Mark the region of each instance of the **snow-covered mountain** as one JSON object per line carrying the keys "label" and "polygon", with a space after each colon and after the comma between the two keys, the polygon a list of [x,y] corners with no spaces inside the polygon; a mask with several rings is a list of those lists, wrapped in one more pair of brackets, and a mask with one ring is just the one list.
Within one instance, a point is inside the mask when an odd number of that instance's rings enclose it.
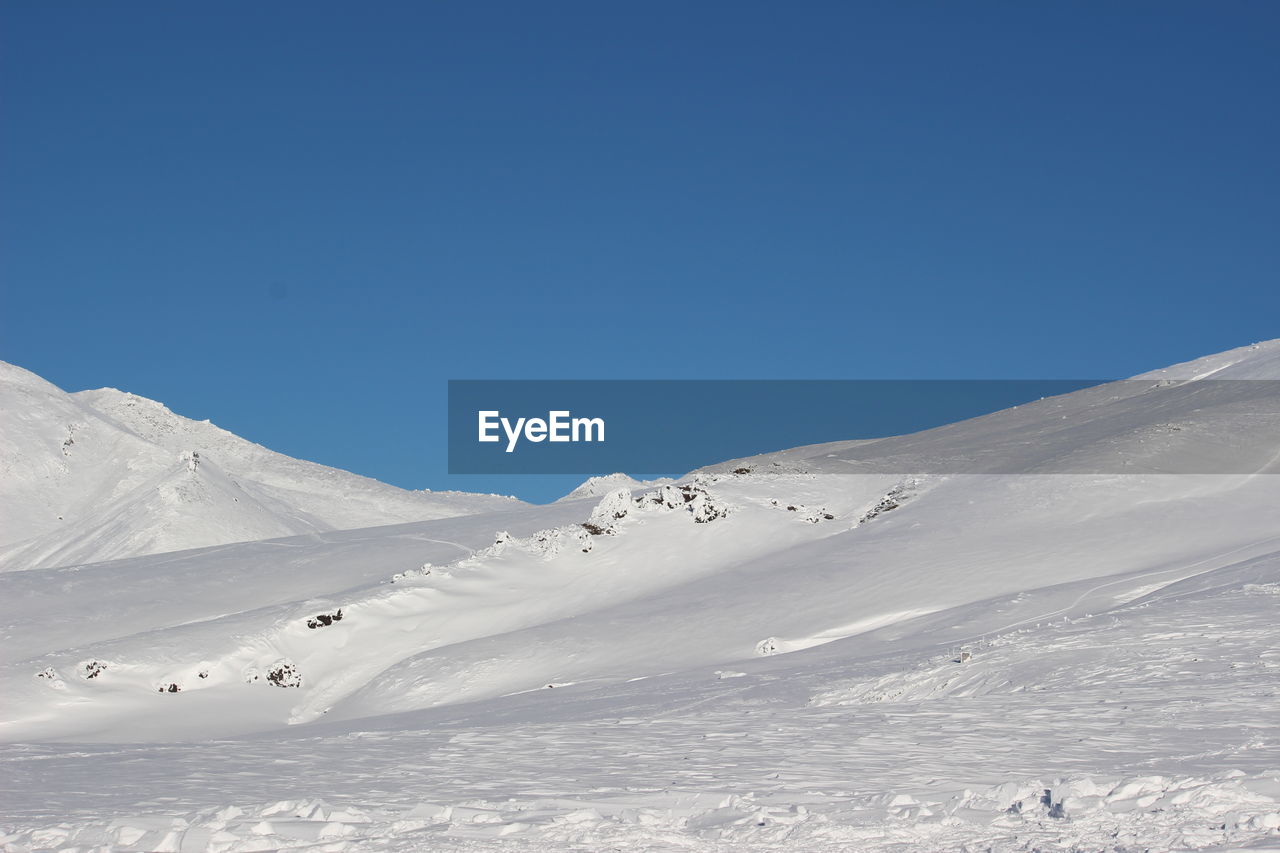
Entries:
{"label": "snow-covered mountain", "polygon": [[[21,849],[101,845],[119,849],[262,849],[319,844],[338,850],[578,849],[756,851],[1280,849],[1280,475],[1280,382],[1259,383],[1245,396],[1217,379],[1280,380],[1280,341],[1273,341],[915,435],[801,448],[715,466],[672,482],[472,515],[0,575],[2,737],[0,841]],[[114,780],[108,791],[84,784],[91,773]]]}
{"label": "snow-covered mountain", "polygon": [[576,500],[593,497],[601,497],[618,489],[633,490],[671,484],[675,481],[668,478],[661,478],[653,480],[638,480],[622,473],[613,474],[590,477],[585,481],[559,500],[563,501]]}
{"label": "snow-covered mountain", "polygon": [[1280,409],[1280,348],[1274,341],[1257,344],[1069,394],[1041,400],[983,416],[908,435],[866,440],[834,442],[711,465],[707,472],[725,472],[764,465],[781,470],[796,469],[813,473],[844,474],[922,471],[969,474],[1204,474],[1280,472],[1276,430]]}
{"label": "snow-covered mountain", "polygon": [[27,371],[0,361],[0,554],[0,571],[75,564],[290,535],[448,517],[518,505],[516,500],[497,496],[407,491],[347,472],[287,457],[238,437],[207,422],[183,418],[154,401],[112,389],[67,393]]}

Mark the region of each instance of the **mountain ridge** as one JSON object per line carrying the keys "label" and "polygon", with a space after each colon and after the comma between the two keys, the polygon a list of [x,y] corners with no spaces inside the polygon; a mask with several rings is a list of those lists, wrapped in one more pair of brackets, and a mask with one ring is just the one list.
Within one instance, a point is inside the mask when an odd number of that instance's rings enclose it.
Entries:
{"label": "mountain ridge", "polygon": [[0,506],[7,521],[0,539],[0,571],[92,562],[312,532],[390,524],[488,511],[522,503],[506,496],[404,490],[353,473],[287,457],[203,421],[190,420],[147,398],[109,388],[69,393],[16,365],[0,363],[0,469],[6,475],[0,489]]}

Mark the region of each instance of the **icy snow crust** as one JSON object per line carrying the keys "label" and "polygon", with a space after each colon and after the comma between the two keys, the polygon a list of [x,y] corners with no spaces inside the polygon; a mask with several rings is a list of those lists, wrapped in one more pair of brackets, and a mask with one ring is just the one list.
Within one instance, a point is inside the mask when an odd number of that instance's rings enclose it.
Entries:
{"label": "icy snow crust", "polygon": [[[763,456],[653,486],[623,485],[590,497],[386,527],[327,532],[0,576],[4,748],[0,750],[0,841],[6,849],[223,850],[834,850],[1280,850],[1280,477],[1269,475],[832,475],[828,446]],[[1076,423],[1066,448],[1045,428],[1042,453],[1136,453],[1085,392],[1055,399],[1053,411],[1021,406],[1022,431],[1067,415]],[[1274,342],[1197,361],[1149,378],[1280,378]],[[1224,417],[1210,405],[1182,416],[1188,430],[1146,434],[1141,459],[1198,449],[1183,433]],[[1280,452],[1280,420],[1245,443],[1206,438],[1207,451],[1262,461]]]}

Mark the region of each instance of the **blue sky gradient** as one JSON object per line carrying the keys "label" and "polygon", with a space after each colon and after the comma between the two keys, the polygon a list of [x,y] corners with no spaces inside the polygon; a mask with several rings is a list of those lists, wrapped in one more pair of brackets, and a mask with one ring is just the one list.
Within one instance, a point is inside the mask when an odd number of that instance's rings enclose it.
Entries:
{"label": "blue sky gradient", "polygon": [[334,3],[4,3],[0,13],[0,355],[70,390],[108,385],[136,392],[281,451],[411,487],[495,490],[550,500],[579,478],[447,477],[444,383],[452,378],[1114,378],[1279,335],[1280,5],[1273,2],[1127,3]]}

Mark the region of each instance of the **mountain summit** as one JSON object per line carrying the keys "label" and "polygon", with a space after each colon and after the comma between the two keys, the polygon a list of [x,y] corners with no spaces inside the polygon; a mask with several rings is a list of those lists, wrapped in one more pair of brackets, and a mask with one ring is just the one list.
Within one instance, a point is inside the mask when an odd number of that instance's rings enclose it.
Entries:
{"label": "mountain summit", "polygon": [[524,505],[513,498],[453,492],[406,491],[356,474],[281,455],[210,424],[181,417],[157,402],[111,388],[69,394],[24,369],[0,361],[0,517],[0,571],[76,564],[306,533],[435,519]]}

